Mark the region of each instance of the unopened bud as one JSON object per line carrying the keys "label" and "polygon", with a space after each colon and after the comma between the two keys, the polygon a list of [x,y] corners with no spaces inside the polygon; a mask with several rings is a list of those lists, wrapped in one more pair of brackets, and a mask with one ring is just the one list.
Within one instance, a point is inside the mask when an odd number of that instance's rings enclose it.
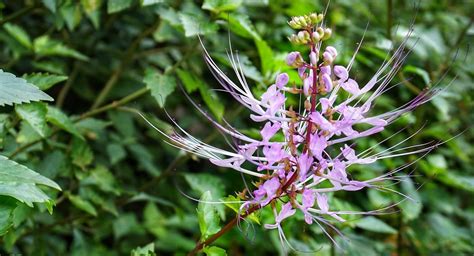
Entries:
{"label": "unopened bud", "polygon": [[288,54],[286,58],[286,61],[289,66],[296,67],[301,67],[304,63],[304,62],[303,58],[302,58],[300,53],[295,51]]}
{"label": "unopened bud", "polygon": [[310,18],[312,23],[315,24],[317,24],[319,22],[318,19],[318,14],[314,13],[312,13],[309,15],[309,19]]}
{"label": "unopened bud", "polygon": [[316,30],[316,31],[319,35],[320,38],[323,38],[324,36],[324,29],[322,27],[318,27]]}
{"label": "unopened bud", "polygon": [[312,38],[314,42],[319,42],[320,40],[320,36],[317,32],[313,32],[312,34]]}
{"label": "unopened bud", "polygon": [[312,51],[309,55],[310,61],[313,66],[317,66],[317,61],[318,63],[319,58],[318,54],[316,52]]}
{"label": "unopened bud", "polygon": [[332,34],[332,30],[328,28],[324,29],[324,36],[320,39],[325,40],[326,40],[330,38]]}

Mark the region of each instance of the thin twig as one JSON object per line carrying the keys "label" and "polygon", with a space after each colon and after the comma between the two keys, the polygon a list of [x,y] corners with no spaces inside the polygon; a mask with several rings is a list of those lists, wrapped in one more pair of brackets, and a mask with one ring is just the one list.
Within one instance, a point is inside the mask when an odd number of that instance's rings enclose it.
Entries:
{"label": "thin twig", "polygon": [[133,59],[134,54],[139,45],[143,39],[153,33],[159,25],[162,19],[157,19],[157,21],[149,28],[143,31],[130,45],[121,61],[119,66],[112,74],[106,83],[104,87],[100,92],[98,96],[91,106],[91,110],[97,109],[105,100],[108,95],[120,77],[123,72],[125,68]]}

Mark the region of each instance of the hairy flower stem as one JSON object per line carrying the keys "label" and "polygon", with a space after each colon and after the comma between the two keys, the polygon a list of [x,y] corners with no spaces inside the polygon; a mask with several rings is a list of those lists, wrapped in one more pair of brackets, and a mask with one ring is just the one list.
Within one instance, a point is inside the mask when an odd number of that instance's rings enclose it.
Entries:
{"label": "hairy flower stem", "polygon": [[201,242],[198,242],[195,247],[192,251],[188,253],[188,256],[192,256],[195,255],[205,247],[211,244],[219,238],[229,231],[237,224],[239,219],[243,219],[245,218],[254,212],[260,209],[262,207],[259,205],[255,205],[252,207],[243,214],[238,215],[229,222],[218,232],[207,239]]}

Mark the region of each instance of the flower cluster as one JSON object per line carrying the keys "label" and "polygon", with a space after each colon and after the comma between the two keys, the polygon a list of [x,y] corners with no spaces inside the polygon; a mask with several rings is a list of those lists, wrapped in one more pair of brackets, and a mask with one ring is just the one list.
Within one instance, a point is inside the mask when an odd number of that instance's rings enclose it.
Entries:
{"label": "flower cluster", "polygon": [[[392,53],[368,82],[362,85],[350,76],[350,71],[359,47],[348,65],[344,66],[335,64],[338,54],[336,47],[322,44],[331,37],[331,30],[324,27],[323,14],[311,14],[292,18],[289,25],[298,32],[288,38],[292,43],[307,45],[309,52],[306,60],[301,52],[290,52],[286,59],[288,65],[297,69],[301,81],[291,81],[286,73],[279,74],[273,84],[259,98],[255,97],[245,79],[237,56],[230,52],[229,57],[239,83],[234,83],[217,65],[203,46],[205,60],[214,76],[226,91],[241,104],[251,111],[250,119],[262,124],[261,139],[252,138],[243,134],[228,124],[222,125],[216,122],[204,111],[199,109],[219,129],[241,143],[231,151],[217,148],[198,140],[181,128],[181,132],[168,136],[173,145],[209,160],[215,165],[232,169],[258,178],[255,189],[241,195],[243,212],[251,207],[263,208],[267,206],[272,207],[275,217],[275,223],[264,225],[269,229],[279,229],[281,240],[285,239],[281,226],[283,221],[299,211],[303,213],[307,224],[325,224],[333,228],[327,218],[343,222],[343,215],[352,214],[376,214],[379,210],[364,212],[339,211],[331,210],[329,193],[340,191],[357,191],[367,188],[382,189],[381,181],[395,179],[394,174],[410,164],[406,165],[375,178],[364,180],[354,180],[348,173],[348,168],[353,165],[369,165],[380,159],[429,151],[435,145],[428,144],[399,148],[405,140],[386,150],[372,155],[373,147],[361,152],[355,152],[356,139],[377,134],[403,114],[428,101],[440,91],[432,89],[424,91],[412,100],[394,110],[382,114],[372,115],[371,111],[377,98],[393,87],[389,85],[393,77],[399,70],[409,52],[405,50],[407,43],[406,39]],[[300,108],[286,105],[287,94],[298,94],[303,99]],[[246,162],[253,164],[255,168],[246,169],[242,166]],[[276,133],[282,134],[283,140],[275,140]],[[282,203],[280,208],[275,202],[277,198]]]}

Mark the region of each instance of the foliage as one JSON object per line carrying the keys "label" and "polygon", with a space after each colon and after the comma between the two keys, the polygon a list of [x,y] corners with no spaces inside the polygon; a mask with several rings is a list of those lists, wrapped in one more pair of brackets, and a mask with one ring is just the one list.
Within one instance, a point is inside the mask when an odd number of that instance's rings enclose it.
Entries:
{"label": "foliage", "polygon": [[[151,125],[172,133],[169,123],[175,121],[201,139],[225,146],[226,141],[185,98],[183,91],[204,107],[222,123],[227,121],[256,137],[257,130],[228,95],[212,89],[217,87],[202,58],[197,35],[202,39],[219,65],[231,72],[225,50],[236,50],[247,79],[255,94],[261,94],[279,72],[288,71],[290,76],[297,76],[284,62],[285,54],[291,50],[287,37],[292,31],[285,25],[290,16],[324,10],[326,1],[206,0],[202,1],[136,0],[54,0],[26,1],[1,1],[0,56],[0,254],[51,255],[142,255],[183,254],[193,249],[196,242],[211,236],[234,217],[239,208],[235,193],[246,188],[239,174],[221,169],[169,146]],[[368,148],[388,136],[396,134],[376,148],[381,151],[423,128],[410,141],[413,145],[433,140],[448,141],[424,158],[400,158],[362,169],[352,168],[351,174],[360,178],[370,178],[415,160],[417,167],[411,175],[392,188],[413,198],[397,205],[393,214],[352,218],[338,226],[351,242],[346,244],[337,236],[342,248],[336,248],[317,226],[303,230],[299,223],[290,221],[284,227],[291,244],[301,251],[318,250],[317,255],[339,255],[343,251],[349,255],[432,255],[456,255],[473,253],[474,209],[471,198],[474,192],[474,156],[472,123],[474,62],[467,46],[474,36],[473,3],[454,4],[443,1],[344,1],[331,1],[328,11],[328,22],[335,32],[331,42],[340,49],[339,62],[347,65],[365,32],[364,41],[352,70],[359,80],[367,81],[383,61],[392,44],[399,44],[417,12],[411,44],[416,42],[404,68],[396,75],[394,83],[402,83],[377,101],[377,109],[392,109],[426,87],[439,83],[450,88],[430,103],[393,124],[377,139],[367,139],[354,146],[361,149]],[[260,255],[281,253],[277,231],[264,230],[261,224],[272,215],[265,210],[254,214],[202,252],[207,255]],[[380,191],[338,195],[336,202],[341,209],[367,210],[386,206],[402,200],[397,194]],[[146,115],[148,122],[137,114],[135,109]],[[198,204],[188,197],[202,200]]]}

